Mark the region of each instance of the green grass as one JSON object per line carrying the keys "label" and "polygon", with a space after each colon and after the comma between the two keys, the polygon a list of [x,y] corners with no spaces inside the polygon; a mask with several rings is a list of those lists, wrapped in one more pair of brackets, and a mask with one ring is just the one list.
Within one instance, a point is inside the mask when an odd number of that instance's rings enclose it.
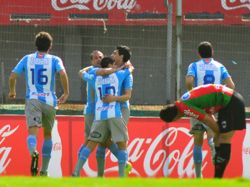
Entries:
{"label": "green grass", "polygon": [[250,180],[242,179],[180,179],[158,178],[125,178],[121,179],[117,178],[61,178],[57,179],[42,177],[0,177],[0,187],[217,187],[215,186],[222,187],[250,187]]}

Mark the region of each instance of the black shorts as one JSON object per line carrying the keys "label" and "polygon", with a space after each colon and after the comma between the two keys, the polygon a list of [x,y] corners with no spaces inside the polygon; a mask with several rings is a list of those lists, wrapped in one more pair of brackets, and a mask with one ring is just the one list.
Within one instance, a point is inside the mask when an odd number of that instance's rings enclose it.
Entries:
{"label": "black shorts", "polygon": [[234,92],[233,96],[232,96],[231,100],[227,106],[219,111],[218,114],[218,122],[220,133],[224,133],[235,130],[239,130],[246,129],[246,118],[244,101],[243,97],[237,92]]}

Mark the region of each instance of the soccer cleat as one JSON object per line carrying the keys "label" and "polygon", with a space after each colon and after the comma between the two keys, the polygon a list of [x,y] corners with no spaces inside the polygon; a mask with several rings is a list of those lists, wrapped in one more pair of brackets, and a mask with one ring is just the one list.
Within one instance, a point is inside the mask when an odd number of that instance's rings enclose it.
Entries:
{"label": "soccer cleat", "polygon": [[70,176],[75,177],[79,177],[81,176],[75,173],[71,173],[73,174]]}
{"label": "soccer cleat", "polygon": [[125,168],[125,173],[124,171],[125,177],[128,177],[132,170],[132,168],[133,168],[131,163],[129,162],[127,162]]}
{"label": "soccer cleat", "polygon": [[44,176],[44,177],[48,176],[48,173],[43,171],[40,171],[40,176]]}
{"label": "soccer cleat", "polygon": [[31,175],[33,176],[37,176],[38,172],[38,164],[39,154],[36,150],[31,156],[32,157],[31,164]]}

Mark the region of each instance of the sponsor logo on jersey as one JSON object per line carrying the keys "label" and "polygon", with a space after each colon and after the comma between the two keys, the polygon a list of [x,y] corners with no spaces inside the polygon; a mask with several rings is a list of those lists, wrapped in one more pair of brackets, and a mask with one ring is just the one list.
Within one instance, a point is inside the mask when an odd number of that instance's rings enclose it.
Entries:
{"label": "sponsor logo on jersey", "polygon": [[36,96],[45,97],[50,95],[50,93],[40,93],[32,92],[32,94],[30,95]]}
{"label": "sponsor logo on jersey", "polygon": [[107,106],[99,107],[95,110],[100,111],[105,111],[113,108],[114,106],[115,105],[111,105]]}
{"label": "sponsor logo on jersey", "polygon": [[183,101],[188,100],[190,97],[190,93],[188,92],[184,94],[181,98]]}
{"label": "sponsor logo on jersey", "polygon": [[193,112],[189,110],[191,109],[186,109],[188,110],[184,110],[184,114],[187,116],[193,117],[197,119],[197,118],[200,116],[196,114]]}

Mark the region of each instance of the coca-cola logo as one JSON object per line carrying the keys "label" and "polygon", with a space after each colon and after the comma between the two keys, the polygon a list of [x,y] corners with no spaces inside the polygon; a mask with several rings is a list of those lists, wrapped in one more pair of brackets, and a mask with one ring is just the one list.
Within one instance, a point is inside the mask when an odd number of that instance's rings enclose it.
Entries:
{"label": "coca-cola logo", "polygon": [[243,8],[248,8],[250,11],[250,0],[221,0],[221,4],[224,9],[227,10],[231,10]]}
{"label": "coca-cola logo", "polygon": [[93,7],[94,10],[99,11],[105,9],[110,10],[114,9],[123,10],[129,10],[133,9],[136,5],[136,0],[51,0],[51,4],[54,9],[58,11],[68,10],[70,9],[89,10]]}
{"label": "coca-cola logo", "polygon": [[243,147],[243,154],[245,154],[250,155],[250,147]]}
{"label": "coca-cola logo", "polygon": [[9,158],[9,155],[12,149],[12,147],[6,147],[2,146],[2,145],[6,139],[15,133],[19,127],[19,126],[16,127],[12,129],[10,124],[4,124],[0,129],[0,173],[2,173],[7,167],[10,163],[11,162],[11,158]]}
{"label": "coca-cola logo", "polygon": [[[146,175],[151,177],[156,176],[160,171],[165,176],[170,176],[173,172],[177,172],[179,177],[194,177],[195,173],[193,165],[192,151],[193,145],[193,140],[189,133],[189,129],[182,127],[170,127],[157,135],[154,139],[153,137],[147,138],[136,138],[131,141],[128,146],[129,160],[132,164],[138,162],[143,162],[143,164],[139,166],[142,167]],[[94,168],[91,167],[88,160],[83,167],[84,171],[87,176],[96,176],[96,172]],[[117,163],[116,165],[105,169],[105,173],[118,172]],[[106,159],[110,159],[112,162],[118,162],[114,155],[107,151],[106,155]],[[138,176],[144,176],[140,173],[141,169],[133,167],[132,174]],[[187,140],[186,146],[181,148],[179,145],[180,138]],[[207,150],[203,150],[203,160],[205,160],[208,152]],[[204,170],[208,163],[205,161],[202,164],[202,170]]]}
{"label": "coca-cola logo", "polygon": [[62,149],[62,144],[59,142],[55,142],[53,145],[53,151],[61,151]]}

